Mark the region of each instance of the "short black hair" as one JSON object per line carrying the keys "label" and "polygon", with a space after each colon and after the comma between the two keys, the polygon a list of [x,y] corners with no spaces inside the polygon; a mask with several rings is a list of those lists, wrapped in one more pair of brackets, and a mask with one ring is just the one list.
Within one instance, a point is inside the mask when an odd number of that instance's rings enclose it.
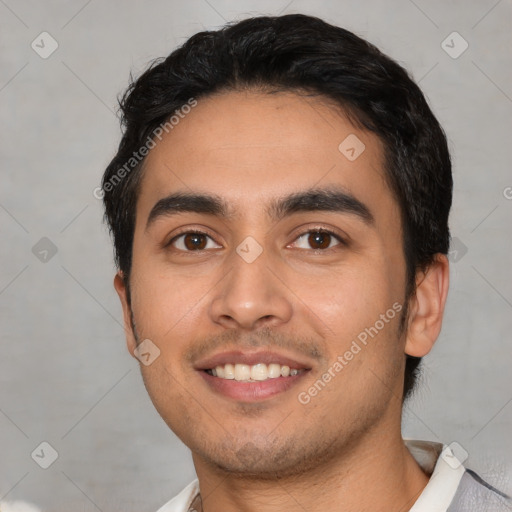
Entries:
{"label": "short black hair", "polygon": [[[104,173],[102,188],[106,220],[113,236],[116,262],[128,283],[131,266],[136,207],[143,162],[139,150],[154,142],[156,130],[169,121],[193,101],[220,92],[254,89],[269,93],[287,91],[320,97],[340,107],[353,123],[376,134],[385,148],[385,172],[387,182],[401,210],[407,287],[405,293],[406,302],[414,291],[416,271],[427,269],[438,253],[447,254],[450,240],[448,220],[453,188],[450,156],[444,132],[428,105],[422,92],[403,67],[365,40],[347,30],[330,24],[316,17],[298,14],[279,16],[262,16],[231,23],[218,30],[198,32],[167,57],[155,60],[137,80],[133,80],[120,100],[121,116],[124,132],[117,152]],[[410,395],[417,379],[421,358],[406,355],[403,401]]]}

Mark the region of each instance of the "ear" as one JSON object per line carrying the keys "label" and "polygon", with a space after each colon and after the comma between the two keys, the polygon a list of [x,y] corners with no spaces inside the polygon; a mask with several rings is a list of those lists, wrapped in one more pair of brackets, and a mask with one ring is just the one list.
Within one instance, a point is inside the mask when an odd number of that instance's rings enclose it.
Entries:
{"label": "ear", "polygon": [[124,320],[124,326],[127,348],[131,355],[135,358],[134,351],[137,346],[135,335],[132,328],[131,315],[131,308],[128,299],[127,290],[123,274],[120,270],[114,277],[114,286],[121,302]]}
{"label": "ear", "polygon": [[446,255],[437,254],[434,261],[425,272],[418,272],[416,279],[416,293],[410,298],[408,325],[405,348],[405,354],[421,358],[430,352],[441,331],[443,315],[449,286],[449,263]]}

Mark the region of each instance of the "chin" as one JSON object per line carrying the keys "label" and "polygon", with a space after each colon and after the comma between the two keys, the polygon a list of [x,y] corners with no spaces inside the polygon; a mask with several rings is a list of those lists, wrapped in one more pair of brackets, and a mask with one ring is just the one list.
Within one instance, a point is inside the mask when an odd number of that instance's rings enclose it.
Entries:
{"label": "chin", "polygon": [[235,449],[226,443],[221,443],[212,449],[205,447],[196,450],[192,448],[195,457],[201,458],[204,462],[226,474],[243,478],[270,480],[295,476],[325,464],[331,452],[332,444],[325,447],[321,446],[311,447],[307,450],[298,443],[296,439],[290,438],[280,446],[276,446],[275,439],[272,444],[268,439],[262,447],[250,441]]}

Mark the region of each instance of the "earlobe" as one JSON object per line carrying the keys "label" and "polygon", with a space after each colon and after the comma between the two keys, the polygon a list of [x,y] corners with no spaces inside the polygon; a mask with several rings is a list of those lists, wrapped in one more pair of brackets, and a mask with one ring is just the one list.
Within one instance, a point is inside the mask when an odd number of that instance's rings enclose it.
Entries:
{"label": "earlobe", "polygon": [[114,287],[120,299],[123,312],[125,336],[128,350],[133,357],[135,357],[134,352],[137,345],[132,326],[131,307],[128,298],[128,292],[126,286],[124,277],[122,272],[118,271],[114,278]]}
{"label": "earlobe", "polygon": [[446,255],[437,254],[434,261],[425,272],[418,272],[416,280],[416,291],[409,301],[409,317],[405,348],[405,354],[417,357],[422,357],[429,353],[440,334],[445,306],[449,285],[449,263]]}

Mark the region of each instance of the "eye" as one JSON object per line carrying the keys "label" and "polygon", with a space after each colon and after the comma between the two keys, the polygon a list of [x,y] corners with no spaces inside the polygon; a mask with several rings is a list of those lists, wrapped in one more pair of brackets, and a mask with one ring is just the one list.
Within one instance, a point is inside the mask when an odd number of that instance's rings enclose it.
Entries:
{"label": "eye", "polygon": [[221,246],[217,245],[210,236],[201,232],[186,232],[175,237],[168,243],[179,250],[188,252],[193,251],[200,251],[208,249],[221,248]]}
{"label": "eye", "polygon": [[344,241],[337,235],[332,232],[325,230],[312,230],[300,235],[293,244],[295,246],[302,249],[325,250],[344,243]]}

